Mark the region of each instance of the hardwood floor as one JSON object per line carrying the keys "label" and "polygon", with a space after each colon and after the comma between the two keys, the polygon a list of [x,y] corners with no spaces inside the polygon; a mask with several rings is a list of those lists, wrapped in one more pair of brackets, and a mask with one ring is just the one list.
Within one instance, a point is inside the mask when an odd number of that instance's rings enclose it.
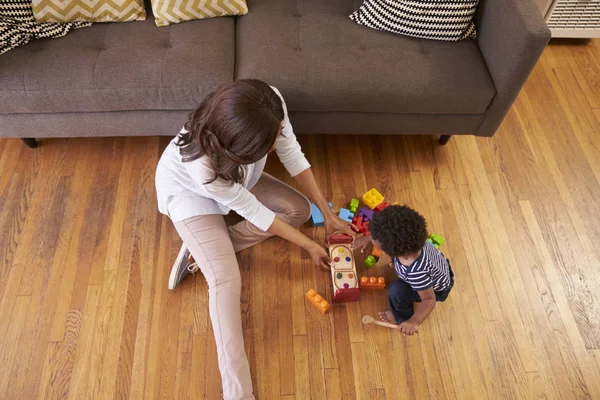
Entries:
{"label": "hardwood floor", "polygon": [[[497,135],[492,139],[456,136],[442,148],[433,137],[300,136],[301,143],[325,192],[338,207],[375,186],[389,199],[409,204],[426,215],[430,230],[447,238],[441,249],[452,261],[457,283],[446,303],[440,303],[417,336],[408,338],[382,327],[363,328],[361,317],[387,307],[385,292],[366,292],[358,303],[335,305],[324,317],[302,296],[310,287],[331,298],[330,275],[317,269],[300,249],[276,238],[239,254],[243,282],[242,301],[244,334],[258,399],[373,399],[440,398],[461,399],[600,398],[600,82],[600,41],[554,41],[545,52]],[[181,243],[169,220],[157,213],[153,177],[157,160],[168,138],[45,139],[35,151],[18,140],[0,140],[0,399],[220,398],[220,379],[208,311],[206,282],[199,273],[172,292],[167,290],[168,272]],[[270,159],[266,170],[291,183],[276,159]],[[394,278],[390,269],[379,266],[364,273]],[[324,231],[306,226],[301,231],[322,240]]]}

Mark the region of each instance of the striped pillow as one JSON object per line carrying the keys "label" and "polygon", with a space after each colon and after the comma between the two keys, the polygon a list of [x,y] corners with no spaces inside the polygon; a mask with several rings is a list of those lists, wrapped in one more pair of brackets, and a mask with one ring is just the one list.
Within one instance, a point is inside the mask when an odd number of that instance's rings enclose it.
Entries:
{"label": "striped pillow", "polygon": [[103,22],[119,22],[139,20],[146,20],[146,14],[143,0],[71,0],[67,1],[61,0],[32,0],[34,16],[38,22],[67,22],[80,21]]}
{"label": "striped pillow", "polygon": [[225,16],[244,15],[248,13],[248,8],[245,0],[188,0],[184,1],[176,0],[151,0],[153,13],[154,13],[156,25],[161,26],[197,19],[201,19]]}
{"label": "striped pillow", "polygon": [[60,23],[40,23],[35,20],[32,8],[31,0],[0,0],[0,55],[8,51],[24,45],[35,39],[46,38],[56,38],[65,36],[70,30],[93,25],[89,22]]}
{"label": "striped pillow", "polygon": [[466,39],[472,39],[476,37],[476,31],[473,19],[476,9],[479,0],[365,0],[359,9],[350,15],[350,19],[361,25],[380,30],[419,38],[449,41],[456,41]]}

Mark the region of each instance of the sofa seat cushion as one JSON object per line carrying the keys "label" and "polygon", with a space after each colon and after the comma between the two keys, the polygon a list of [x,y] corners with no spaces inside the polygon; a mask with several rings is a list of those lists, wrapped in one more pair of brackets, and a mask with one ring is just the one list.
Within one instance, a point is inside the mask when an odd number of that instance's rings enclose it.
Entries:
{"label": "sofa seat cushion", "polygon": [[189,110],[197,107],[203,97],[219,84],[232,81],[234,74],[234,18],[221,18],[199,21],[159,28],[154,25],[153,17],[145,21],[106,24],[97,24],[89,28],[73,31],[64,38],[34,41],[28,45],[4,54],[0,59],[0,113],[32,113],[89,112],[135,110]]}
{"label": "sofa seat cushion", "polygon": [[367,112],[433,114],[483,114],[495,95],[495,89],[475,41],[441,42],[413,38],[377,31],[358,25],[349,19],[349,15],[360,6],[361,1],[345,0],[248,0],[249,14],[238,19],[236,29],[236,79],[253,77],[264,80],[282,90],[291,111],[310,112]]}

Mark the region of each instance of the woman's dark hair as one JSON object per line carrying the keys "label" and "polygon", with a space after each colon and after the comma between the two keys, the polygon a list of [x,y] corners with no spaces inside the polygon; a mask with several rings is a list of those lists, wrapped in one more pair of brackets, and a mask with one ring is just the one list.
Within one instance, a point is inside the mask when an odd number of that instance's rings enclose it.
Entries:
{"label": "woman's dark hair", "polygon": [[203,100],[198,109],[191,113],[185,127],[186,133],[180,135],[176,143],[179,147],[183,162],[193,161],[205,155],[209,157],[211,167],[215,173],[214,178],[206,183],[210,183],[219,178],[236,183],[242,183],[244,179],[244,170],[241,165],[254,163],[266,155],[275,142],[284,118],[283,104],[280,98],[268,84],[259,80],[247,79],[226,84],[210,94]]}
{"label": "woman's dark hair", "polygon": [[407,206],[391,205],[381,211],[373,215],[373,218],[369,225],[369,230],[373,239],[379,241],[384,252],[393,257],[404,256],[416,253],[423,248],[428,237],[427,230],[427,223],[422,215]]}

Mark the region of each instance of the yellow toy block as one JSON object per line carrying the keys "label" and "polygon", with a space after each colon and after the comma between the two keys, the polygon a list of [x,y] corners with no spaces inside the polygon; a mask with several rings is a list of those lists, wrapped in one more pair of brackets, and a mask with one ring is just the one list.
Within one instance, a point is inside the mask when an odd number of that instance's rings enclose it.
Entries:
{"label": "yellow toy block", "polygon": [[305,293],[305,297],[322,313],[325,314],[330,307],[330,304],[319,295],[314,289],[310,289],[309,291]]}
{"label": "yellow toy block", "polygon": [[360,278],[360,285],[362,289],[372,289],[381,290],[385,288],[385,278],[383,277],[368,277],[364,276]]}
{"label": "yellow toy block", "polygon": [[363,203],[369,207],[369,208],[374,209],[380,204],[383,202],[384,198],[377,190],[373,188],[363,195],[362,198]]}

